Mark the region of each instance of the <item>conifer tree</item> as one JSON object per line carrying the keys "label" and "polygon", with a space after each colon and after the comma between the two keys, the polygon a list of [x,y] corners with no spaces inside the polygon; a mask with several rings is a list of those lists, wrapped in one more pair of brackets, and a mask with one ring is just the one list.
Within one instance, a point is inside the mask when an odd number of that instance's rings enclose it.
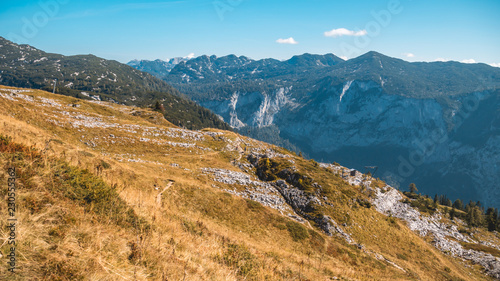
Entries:
{"label": "conifer tree", "polygon": [[487,210],[485,218],[486,222],[486,225],[489,231],[493,231],[497,229],[498,216],[497,211],[493,208],[491,207],[487,209]]}
{"label": "conifer tree", "polygon": [[415,184],[416,183],[410,183],[409,188],[411,193],[416,194],[414,193],[418,192],[418,190]]}
{"label": "conifer tree", "polygon": [[452,206],[457,209],[460,210],[464,210],[464,206],[462,201],[459,199],[457,199],[453,204]]}

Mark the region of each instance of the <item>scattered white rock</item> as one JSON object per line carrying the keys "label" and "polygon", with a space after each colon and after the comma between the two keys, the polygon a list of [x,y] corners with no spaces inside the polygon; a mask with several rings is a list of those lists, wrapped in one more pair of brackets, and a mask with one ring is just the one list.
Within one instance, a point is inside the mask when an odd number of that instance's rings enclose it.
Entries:
{"label": "scattered white rock", "polygon": [[407,204],[400,202],[403,198],[400,192],[388,185],[383,193],[378,187],[376,190],[376,198],[372,201],[378,211],[386,215],[402,219],[407,222],[409,228],[413,231],[418,233],[422,236],[432,235],[434,238],[433,244],[440,250],[453,256],[469,260],[484,267],[487,274],[495,278],[500,279],[500,259],[480,251],[470,250],[464,249],[461,244],[448,238],[451,237],[459,241],[468,242],[474,242],[458,231],[457,226],[446,224],[441,222],[441,215],[438,213],[429,217],[423,215],[416,209]]}

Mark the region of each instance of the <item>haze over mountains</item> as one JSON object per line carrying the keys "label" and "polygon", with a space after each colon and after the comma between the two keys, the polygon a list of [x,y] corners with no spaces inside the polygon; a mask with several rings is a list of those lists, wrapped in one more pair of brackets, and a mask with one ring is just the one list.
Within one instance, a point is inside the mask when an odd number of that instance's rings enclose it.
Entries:
{"label": "haze over mountains", "polygon": [[285,61],[271,59],[253,60],[243,56],[202,56],[177,64],[169,71],[159,71],[157,66],[143,69],[164,80],[201,104],[223,117],[225,121],[242,132],[261,139],[301,150],[318,161],[336,162],[365,171],[364,166],[379,166],[377,176],[405,189],[414,181],[422,192],[428,194],[442,193],[454,198],[479,200],[487,205],[499,207],[500,187],[500,103],[499,99],[500,69],[484,64],[466,64],[455,62],[410,63],[374,52],[369,52],[359,57],[345,61],[331,54],[323,55],[304,54]]}

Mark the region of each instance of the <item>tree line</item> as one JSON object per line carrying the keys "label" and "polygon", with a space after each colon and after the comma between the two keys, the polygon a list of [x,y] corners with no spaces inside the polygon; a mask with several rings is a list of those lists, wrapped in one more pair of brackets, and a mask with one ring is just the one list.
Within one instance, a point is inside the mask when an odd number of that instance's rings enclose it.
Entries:
{"label": "tree line", "polygon": [[404,192],[405,195],[414,200],[405,203],[410,203],[413,207],[417,207],[421,211],[433,214],[437,210],[439,205],[443,207],[445,213],[449,214],[451,220],[458,218],[466,222],[469,227],[482,227],[488,229],[488,231],[500,231],[500,214],[498,209],[491,207],[485,208],[480,201],[470,201],[466,205],[460,198],[453,201],[445,195],[440,195],[436,194],[433,199],[426,195],[417,194],[418,190],[415,184],[411,183],[409,186],[410,192]]}

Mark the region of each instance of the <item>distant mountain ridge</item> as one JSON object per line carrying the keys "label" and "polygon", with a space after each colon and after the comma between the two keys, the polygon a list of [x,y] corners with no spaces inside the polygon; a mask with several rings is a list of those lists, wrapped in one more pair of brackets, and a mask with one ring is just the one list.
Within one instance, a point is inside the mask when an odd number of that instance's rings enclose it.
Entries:
{"label": "distant mountain ridge", "polygon": [[170,71],[169,75],[164,78],[172,83],[188,83],[198,81],[202,83],[235,81],[237,79],[251,80],[260,79],[278,78],[278,77],[291,79],[301,75],[304,71],[317,70],[336,65],[344,60],[332,54],[328,54],[323,56],[319,55],[305,54],[300,56],[295,56],[290,59],[285,61],[281,61],[274,59],[253,60],[247,57],[243,56],[238,57],[234,55],[230,55],[222,57],[210,56],[201,56],[179,64]]}
{"label": "distant mountain ridge", "polygon": [[165,61],[158,59],[153,61],[145,60],[133,60],[127,63],[127,65],[134,67],[134,68],[151,74],[159,78],[163,78],[167,76],[170,71],[178,64],[186,61],[191,58],[185,57],[176,57]]}
{"label": "distant mountain ridge", "polygon": [[58,54],[47,53],[28,45],[19,45],[0,37],[0,84],[9,86],[42,89],[52,92],[55,79],[57,79],[56,93],[88,99],[90,97],[100,100],[107,100],[130,105],[147,106],[153,104],[157,101],[164,103],[166,118],[174,124],[194,129],[209,127],[225,129],[230,128],[219,117],[188,99],[166,82],[151,75],[116,61],[103,59],[92,55],[65,56]]}
{"label": "distant mountain ridge", "polygon": [[334,161],[363,170],[365,165],[379,165],[378,175],[395,185],[406,188],[410,182],[416,182],[422,192],[429,194],[444,193],[451,197],[478,200],[499,208],[500,189],[496,183],[500,181],[500,148],[499,113],[500,69],[484,64],[466,64],[455,62],[409,62],[374,52],[369,52],[358,57],[345,61],[331,54],[325,55],[302,54],[285,61],[271,59],[253,60],[243,56],[203,56],[175,65],[164,80],[224,118],[230,125],[244,134],[302,151],[319,161]]}
{"label": "distant mountain ridge", "polygon": [[319,55],[306,54],[295,56],[285,61],[280,61],[273,59],[264,59],[256,61],[243,56],[239,57],[232,55],[222,57],[210,56],[201,56],[179,64],[174,67],[164,79],[171,84],[190,84],[209,85],[213,83],[229,82],[233,83],[241,81],[267,82],[273,79],[284,84],[300,81],[301,86],[305,86],[304,91],[311,92],[316,84],[326,81],[332,83],[341,83],[353,80],[373,81],[382,86],[387,93],[419,98],[446,95],[455,95],[487,89],[500,89],[500,68],[494,68],[485,64],[466,64],[455,62],[416,62],[412,63],[390,57],[372,51],[358,57],[345,61],[333,54]]}

